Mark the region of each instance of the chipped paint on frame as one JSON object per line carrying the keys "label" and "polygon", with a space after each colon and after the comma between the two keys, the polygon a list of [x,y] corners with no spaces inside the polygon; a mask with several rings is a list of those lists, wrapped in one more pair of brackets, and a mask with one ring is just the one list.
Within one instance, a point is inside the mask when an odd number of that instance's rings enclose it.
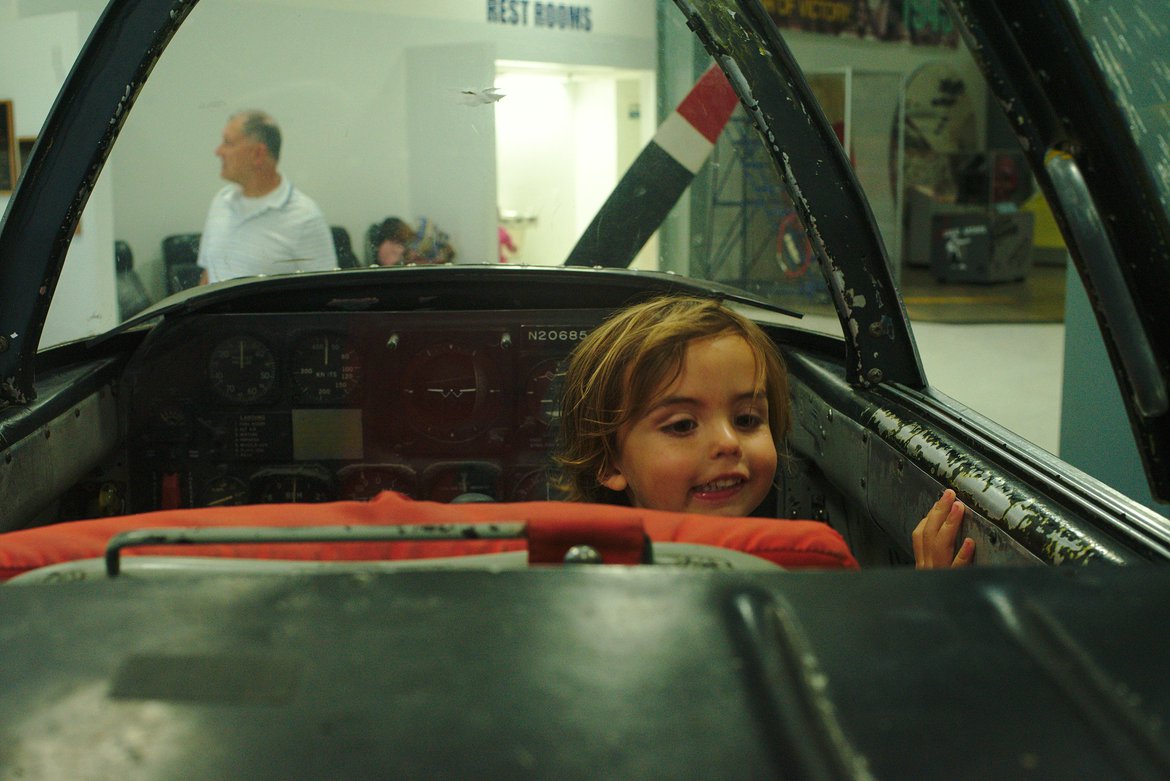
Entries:
{"label": "chipped paint on frame", "polygon": [[1035,495],[1027,493],[988,464],[962,451],[925,426],[904,420],[889,410],[874,410],[871,416],[873,426],[880,436],[900,450],[939,481],[954,488],[961,498],[1023,546],[1053,564],[1122,563],[1115,555],[1061,518],[1058,512]]}

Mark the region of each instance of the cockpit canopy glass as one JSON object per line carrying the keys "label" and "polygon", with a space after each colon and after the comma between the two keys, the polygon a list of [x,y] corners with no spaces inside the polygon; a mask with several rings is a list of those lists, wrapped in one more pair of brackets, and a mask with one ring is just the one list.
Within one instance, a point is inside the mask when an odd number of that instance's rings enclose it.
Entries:
{"label": "cockpit canopy glass", "polygon": [[[709,72],[703,101],[693,96],[712,64],[672,2],[594,2],[587,4],[528,2],[459,3],[200,0],[162,54],[126,119],[83,215],[41,341],[41,348],[108,330],[147,305],[200,283],[200,241],[217,220],[214,200],[240,194],[251,149],[235,148],[239,112],[262,111],[279,130],[279,182],[317,204],[329,241],[272,249],[261,237],[252,252],[277,255],[212,273],[212,279],[245,274],[416,263],[597,264],[664,271],[725,284],[792,309],[832,315],[830,299],[803,227],[757,133],[719,70]],[[897,217],[888,164],[888,133],[898,114],[897,77],[872,74],[866,94],[881,95],[881,137],[853,140],[858,170],[874,193],[875,215],[893,242]],[[646,231],[636,244],[577,246],[621,182],[619,212]],[[820,90],[844,128],[843,73],[819,73]],[[62,29],[65,44],[80,45],[74,30]],[[202,247],[206,257],[224,250],[212,240]],[[241,214],[263,203],[235,202]],[[330,261],[302,262],[319,252]]]}

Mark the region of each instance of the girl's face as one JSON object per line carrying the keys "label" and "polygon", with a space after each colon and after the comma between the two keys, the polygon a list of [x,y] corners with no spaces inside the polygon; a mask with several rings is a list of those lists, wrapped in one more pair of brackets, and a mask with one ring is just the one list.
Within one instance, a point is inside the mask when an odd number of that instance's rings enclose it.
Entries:
{"label": "girl's face", "polygon": [[760,505],[773,483],[778,457],[769,424],[768,403],[762,389],[755,388],[756,360],[747,342],[741,336],[727,335],[693,341],[687,347],[680,373],[669,385],[661,386],[647,411],[619,432],[619,456],[612,472],[603,476],[601,483],[612,490],[626,493],[635,507],[727,516],[747,516]]}

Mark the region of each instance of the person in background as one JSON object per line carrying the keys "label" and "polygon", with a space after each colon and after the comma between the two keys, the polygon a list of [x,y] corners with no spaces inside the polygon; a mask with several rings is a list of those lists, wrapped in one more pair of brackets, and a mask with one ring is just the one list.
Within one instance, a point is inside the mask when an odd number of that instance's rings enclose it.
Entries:
{"label": "person in background", "polygon": [[439,229],[427,218],[420,218],[417,229],[396,217],[389,217],[382,222],[371,225],[367,237],[367,254],[377,265],[386,266],[409,264],[422,265],[432,265],[452,262],[456,254],[447,234]]}
{"label": "person in background", "polygon": [[417,235],[409,225],[397,217],[389,217],[376,227],[374,232],[373,241],[376,251],[376,261],[378,266],[388,266],[397,265],[407,262],[412,262],[408,256],[407,247],[416,241]]}
{"label": "person in background", "polygon": [[[560,441],[555,460],[561,471],[560,486],[566,499],[719,516],[748,516],[756,512],[774,485],[778,460],[790,423],[787,372],[774,344],[758,325],[714,300],[683,296],[665,296],[623,310],[592,331],[569,355],[561,392]],[[975,544],[969,537],[954,551],[965,508],[948,488],[913,532],[913,546],[917,568],[962,567],[972,562]]]}
{"label": "person in background", "polygon": [[502,225],[498,225],[499,262],[504,263],[508,262],[509,257],[517,252],[518,248],[509,231]]}
{"label": "person in background", "polygon": [[221,162],[221,177],[229,183],[213,197],[199,245],[198,264],[202,269],[201,284],[240,277],[337,268],[338,262],[330,228],[321,210],[311,198],[296,188],[277,169],[282,141],[280,129],[270,115],[260,111],[246,110],[230,117],[222,133],[222,141],[215,151]]}
{"label": "person in background", "polygon": [[422,216],[415,231],[416,238],[407,248],[408,262],[431,265],[449,263],[453,262],[457,252],[451,244],[449,235],[444,231],[438,228],[431,219]]}

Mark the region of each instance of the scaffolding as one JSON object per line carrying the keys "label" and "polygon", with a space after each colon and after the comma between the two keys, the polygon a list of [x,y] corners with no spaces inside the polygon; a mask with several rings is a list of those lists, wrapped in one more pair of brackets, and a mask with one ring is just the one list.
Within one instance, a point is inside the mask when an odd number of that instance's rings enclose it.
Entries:
{"label": "scaffolding", "polygon": [[701,211],[704,228],[694,258],[704,277],[773,297],[780,295],[816,301],[826,299],[824,285],[816,269],[810,245],[791,202],[755,129],[742,111],[736,111],[713,149],[709,171],[709,198]]}

